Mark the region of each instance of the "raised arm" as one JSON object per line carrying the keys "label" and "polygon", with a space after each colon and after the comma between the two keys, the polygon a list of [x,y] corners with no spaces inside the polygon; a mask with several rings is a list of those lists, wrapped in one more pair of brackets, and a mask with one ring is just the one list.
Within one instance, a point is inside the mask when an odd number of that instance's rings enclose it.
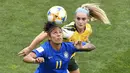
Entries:
{"label": "raised arm", "polygon": [[36,54],[33,52],[31,52],[23,58],[23,61],[27,63],[41,63],[45,60],[43,59],[45,58],[41,57],[36,58]]}
{"label": "raised arm", "polygon": [[44,32],[42,32],[37,36],[36,37],[31,43],[30,45],[22,50],[18,53],[20,57],[21,56],[25,56],[29,53],[42,41],[46,38],[47,38],[47,33],[43,31]]}

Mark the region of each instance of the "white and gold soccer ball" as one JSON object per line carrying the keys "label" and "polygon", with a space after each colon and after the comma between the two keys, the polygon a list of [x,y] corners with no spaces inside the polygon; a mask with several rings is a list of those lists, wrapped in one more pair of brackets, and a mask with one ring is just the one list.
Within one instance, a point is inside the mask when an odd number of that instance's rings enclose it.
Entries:
{"label": "white and gold soccer ball", "polygon": [[53,22],[57,24],[61,24],[66,21],[67,17],[67,14],[65,9],[61,6],[54,6],[50,8],[47,13],[48,20],[49,22]]}

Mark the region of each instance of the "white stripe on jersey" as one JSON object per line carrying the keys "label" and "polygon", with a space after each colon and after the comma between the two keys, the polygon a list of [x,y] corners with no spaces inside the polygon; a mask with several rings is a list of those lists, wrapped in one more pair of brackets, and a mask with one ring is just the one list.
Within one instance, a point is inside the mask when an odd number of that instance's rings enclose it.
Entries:
{"label": "white stripe on jersey", "polygon": [[62,27],[63,34],[64,36],[63,37],[68,39],[69,38],[72,36],[75,31],[76,30],[72,30],[76,27],[74,27],[74,22],[70,22],[72,23],[66,25]]}

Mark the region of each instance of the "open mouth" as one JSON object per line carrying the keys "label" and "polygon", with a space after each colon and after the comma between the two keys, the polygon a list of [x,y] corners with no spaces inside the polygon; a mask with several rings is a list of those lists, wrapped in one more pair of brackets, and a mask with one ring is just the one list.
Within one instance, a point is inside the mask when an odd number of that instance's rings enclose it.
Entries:
{"label": "open mouth", "polygon": [[84,25],[79,25],[81,27]]}
{"label": "open mouth", "polygon": [[57,40],[62,40],[62,38],[57,38]]}

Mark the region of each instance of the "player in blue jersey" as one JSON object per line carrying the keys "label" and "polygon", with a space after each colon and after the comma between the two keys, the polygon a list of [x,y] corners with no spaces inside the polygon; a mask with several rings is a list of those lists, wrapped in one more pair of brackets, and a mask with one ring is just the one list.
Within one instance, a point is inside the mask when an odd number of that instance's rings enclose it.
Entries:
{"label": "player in blue jersey", "polygon": [[73,43],[71,42],[63,42],[63,36],[62,29],[56,25],[48,22],[45,26],[44,29],[44,31],[48,33],[48,41],[47,41],[38,48],[34,50],[26,56],[25,56],[23,60],[25,61],[23,62],[32,63],[39,63],[39,66],[35,72],[36,73],[67,73],[68,64],[72,54],[75,52],[84,51],[90,51],[95,49],[95,46],[93,44],[89,43],[83,43],[79,41]]}
{"label": "player in blue jersey", "polygon": [[[89,3],[81,5],[81,7],[77,8],[75,12],[74,19],[75,20],[67,25],[63,26],[62,31],[63,29],[64,38],[64,42],[67,41],[75,42],[75,41],[79,40],[85,42],[90,42],[89,39],[89,38],[92,33],[91,23],[90,25],[89,22],[89,21],[100,20],[104,23],[106,24],[110,24],[110,22],[105,13],[104,10],[101,9],[97,3]],[[48,34],[44,31],[42,31],[32,42],[29,46],[20,51],[19,54],[20,56],[24,56],[31,52],[38,44],[47,38]],[[78,65],[75,61],[74,56],[76,54],[73,54],[68,67],[68,71],[71,73],[80,73],[80,71]]]}

